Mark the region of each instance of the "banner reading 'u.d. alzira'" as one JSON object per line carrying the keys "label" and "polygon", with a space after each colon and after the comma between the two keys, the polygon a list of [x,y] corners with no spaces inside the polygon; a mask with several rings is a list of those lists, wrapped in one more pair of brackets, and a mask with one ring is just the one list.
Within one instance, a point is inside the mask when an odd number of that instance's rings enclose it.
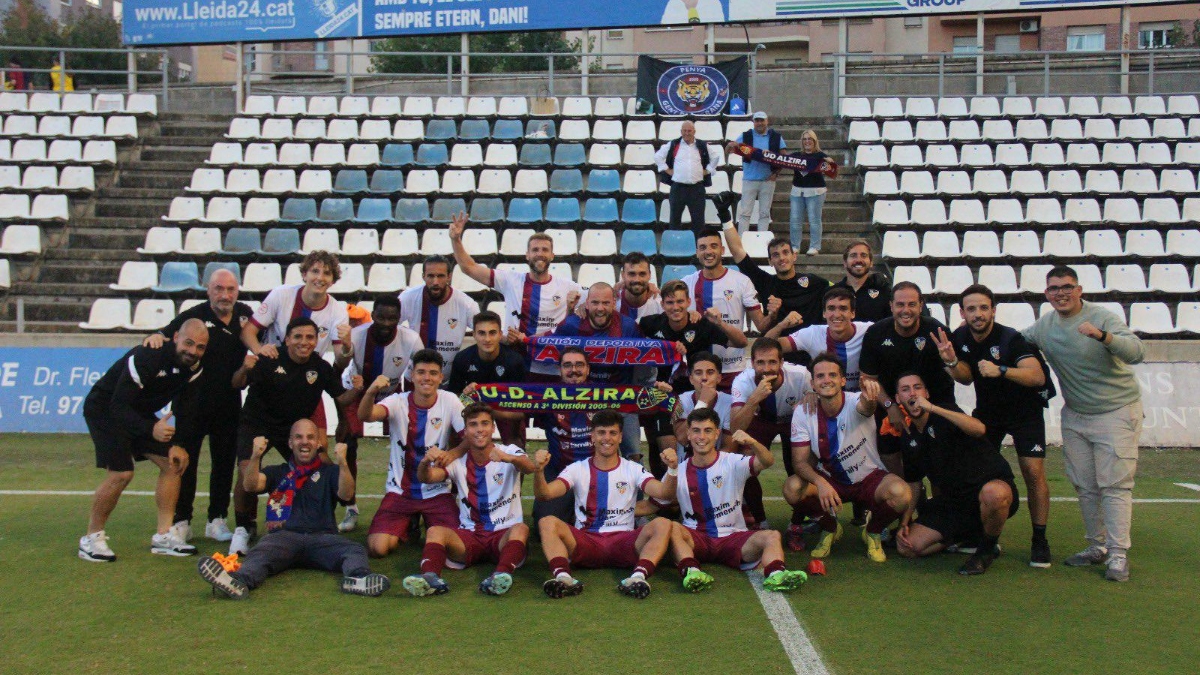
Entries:
{"label": "banner reading 'u.d. alzira'", "polygon": [[506,31],[552,30],[761,21],[800,20],[849,16],[881,16],[1028,11],[1142,4],[1168,4],[1160,0],[830,0],[687,0],[623,0],[615,12],[613,3],[552,0],[125,0],[123,11],[123,40],[128,45],[151,45],[286,41],[337,38]]}

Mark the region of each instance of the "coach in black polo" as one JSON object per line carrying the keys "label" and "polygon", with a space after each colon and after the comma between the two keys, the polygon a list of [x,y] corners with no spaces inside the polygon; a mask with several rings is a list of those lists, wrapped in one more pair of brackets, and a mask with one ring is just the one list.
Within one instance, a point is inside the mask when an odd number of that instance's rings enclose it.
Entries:
{"label": "coach in black polo", "polygon": [[[318,338],[318,326],[310,319],[302,317],[291,320],[287,327],[283,350],[276,359],[246,355],[242,367],[233,374],[232,385],[239,390],[249,385],[249,391],[243,408],[237,436],[239,475],[234,496],[236,527],[230,551],[243,553],[256,527],[257,498],[242,489],[246,467],[251,457],[255,437],[267,437],[269,447],[273,447],[286,457],[290,429],[295,422],[309,417],[321,401],[323,393],[327,393],[343,405],[349,405],[361,392],[361,386],[350,390],[344,388],[333,366],[314,353]],[[326,445],[322,432],[321,445]]]}
{"label": "coach in black polo", "polygon": [[890,304],[892,292],[892,281],[886,274],[873,270],[873,253],[867,241],[857,240],[848,245],[843,254],[843,265],[846,273],[843,279],[833,285],[847,288],[856,294],[855,306],[856,320],[872,322],[876,322],[891,316]]}

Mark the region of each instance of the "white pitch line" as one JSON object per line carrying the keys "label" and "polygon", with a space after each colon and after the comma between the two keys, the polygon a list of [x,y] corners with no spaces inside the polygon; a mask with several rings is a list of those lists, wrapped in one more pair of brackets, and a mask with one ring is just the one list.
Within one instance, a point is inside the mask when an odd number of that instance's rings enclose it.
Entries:
{"label": "white pitch line", "polygon": [[763,584],[763,574],[755,570],[746,573],[748,578],[797,675],[829,675],[829,671],[794,613],[790,604],[783,594],[764,590]]}
{"label": "white pitch line", "polygon": [[1200,492],[1200,484],[1190,483],[1174,483],[1174,485],[1195,491]]}

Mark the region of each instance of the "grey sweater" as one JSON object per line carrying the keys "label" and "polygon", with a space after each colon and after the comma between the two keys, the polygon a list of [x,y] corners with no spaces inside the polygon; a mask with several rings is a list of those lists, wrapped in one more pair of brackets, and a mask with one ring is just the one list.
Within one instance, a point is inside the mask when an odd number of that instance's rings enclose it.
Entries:
{"label": "grey sweater", "polygon": [[[1117,315],[1085,300],[1081,312],[1064,320],[1056,311],[1049,311],[1023,332],[1024,337],[1042,350],[1047,361],[1057,374],[1066,405],[1077,413],[1096,414],[1113,411],[1140,400],[1140,388],[1130,364],[1140,363],[1145,358],[1142,342]],[[1079,333],[1077,329],[1085,321],[1112,335],[1111,343],[1107,345]]]}

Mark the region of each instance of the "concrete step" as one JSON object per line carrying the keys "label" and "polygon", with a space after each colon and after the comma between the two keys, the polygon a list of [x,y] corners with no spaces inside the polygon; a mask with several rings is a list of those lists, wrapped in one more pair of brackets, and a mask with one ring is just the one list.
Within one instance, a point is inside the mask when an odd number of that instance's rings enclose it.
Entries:
{"label": "concrete step", "polygon": [[95,209],[95,215],[102,217],[112,216],[117,217],[157,217],[168,213],[171,199],[149,199],[132,202],[122,201],[102,201],[97,203]]}

